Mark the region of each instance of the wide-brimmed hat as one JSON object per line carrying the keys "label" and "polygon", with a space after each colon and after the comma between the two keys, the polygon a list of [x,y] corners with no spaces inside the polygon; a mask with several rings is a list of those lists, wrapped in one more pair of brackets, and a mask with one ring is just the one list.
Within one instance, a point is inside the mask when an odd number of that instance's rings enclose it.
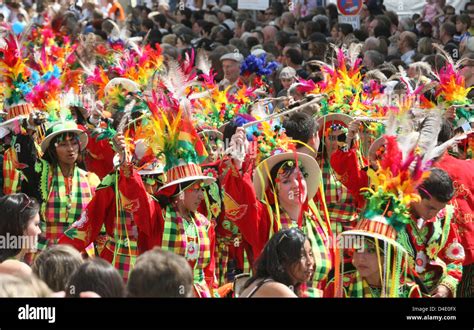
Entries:
{"label": "wide-brimmed hat", "polygon": [[192,163],[186,163],[183,161],[181,165],[170,168],[169,170],[165,172],[166,179],[165,177],[164,185],[158,190],[161,191],[174,185],[186,182],[201,180],[203,181],[205,185],[208,185],[215,181],[216,179],[212,177],[204,175],[200,166],[196,164]]}
{"label": "wide-brimmed hat", "polygon": [[317,117],[317,122],[321,131],[322,130],[328,125],[337,124],[341,124],[347,127],[349,123],[353,121],[352,117],[346,114],[340,113],[331,113],[318,118]]}
{"label": "wide-brimmed hat", "polygon": [[5,118],[5,121],[1,122],[0,121],[0,126],[5,126],[11,123],[19,118],[25,118],[29,116],[33,111],[33,105],[30,103],[23,102],[25,103],[20,103],[10,106],[5,107],[4,110],[3,114]]}
{"label": "wide-brimmed hat", "polygon": [[77,127],[76,123],[72,121],[60,121],[53,123],[47,130],[45,139],[41,143],[41,149],[43,153],[47,150],[53,138],[61,134],[66,133],[72,133],[77,134],[80,142],[80,146],[81,150],[84,150],[88,142],[88,138],[86,133]]}
{"label": "wide-brimmed hat", "polygon": [[277,149],[271,156],[261,162],[257,167],[253,177],[253,182],[256,194],[258,199],[263,199],[263,195],[268,187],[271,179],[270,177],[270,173],[273,167],[280,162],[287,160],[292,161],[290,160],[301,162],[301,165],[309,176],[306,178],[307,188],[307,197],[309,201],[315,196],[321,180],[321,171],[315,159],[307,154],[292,151],[280,152],[279,154]]}
{"label": "wide-brimmed hat", "polygon": [[361,236],[368,237],[376,239],[381,240],[390,244],[394,247],[401,252],[407,252],[403,246],[396,241],[397,237],[397,232],[395,228],[387,222],[387,218],[381,215],[370,218],[364,218],[358,221],[354,229],[346,231],[340,234],[340,236]]}
{"label": "wide-brimmed hat", "polygon": [[371,154],[376,154],[378,150],[382,147],[383,147],[386,142],[386,140],[384,136],[382,136],[373,141],[369,148],[368,152],[368,156],[373,155]]}

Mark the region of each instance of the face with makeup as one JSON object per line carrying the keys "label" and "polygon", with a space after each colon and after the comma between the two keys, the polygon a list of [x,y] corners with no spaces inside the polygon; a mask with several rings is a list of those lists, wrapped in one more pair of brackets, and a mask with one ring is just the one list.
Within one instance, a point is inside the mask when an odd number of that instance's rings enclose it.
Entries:
{"label": "face with makeup", "polygon": [[303,174],[299,168],[292,167],[288,169],[283,166],[278,172],[276,180],[278,195],[279,202],[283,205],[287,206],[297,206],[302,204],[307,198],[307,184]]}
{"label": "face with makeup", "polygon": [[372,285],[379,285],[381,281],[380,278],[380,264],[383,260],[384,256],[379,251],[379,255],[377,255],[377,250],[374,242],[365,238],[363,241],[363,248],[355,250],[352,259],[352,263],[357,270],[361,277],[367,280],[368,283]]}

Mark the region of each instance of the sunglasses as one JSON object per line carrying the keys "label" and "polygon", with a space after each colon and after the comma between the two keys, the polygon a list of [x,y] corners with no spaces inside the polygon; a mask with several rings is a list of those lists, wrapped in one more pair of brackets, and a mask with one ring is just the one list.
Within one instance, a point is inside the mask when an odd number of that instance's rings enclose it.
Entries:
{"label": "sunglasses", "polygon": [[20,214],[26,210],[26,208],[29,208],[33,201],[27,196],[29,195],[23,194],[22,194],[24,199],[22,203],[24,204],[20,210],[19,212]]}
{"label": "sunglasses", "polygon": [[287,232],[285,232],[279,240],[278,242],[278,246],[285,238],[291,239],[297,236],[297,234],[301,234],[304,235],[304,233],[298,228],[292,228]]}

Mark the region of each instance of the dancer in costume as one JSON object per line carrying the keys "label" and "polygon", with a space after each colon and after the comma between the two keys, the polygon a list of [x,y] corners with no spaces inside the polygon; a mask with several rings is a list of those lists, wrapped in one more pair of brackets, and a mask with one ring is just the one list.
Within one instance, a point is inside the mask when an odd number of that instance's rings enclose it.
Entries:
{"label": "dancer in costume", "polygon": [[244,238],[252,247],[255,259],[260,255],[264,246],[273,234],[281,229],[296,227],[301,228],[309,238],[315,259],[315,270],[312,282],[308,283],[307,294],[320,296],[333,262],[329,242],[331,238],[329,224],[322,220],[317,210],[308,206],[308,201],[314,197],[320,181],[320,169],[313,157],[289,149],[288,141],[276,139],[273,152],[270,156],[259,163],[252,180],[252,165],[242,171],[242,159],[246,152],[245,147],[246,141],[245,132],[242,128],[238,128],[236,133],[232,138],[231,146],[233,150],[232,156],[234,167],[227,173],[223,183],[225,194],[224,200],[226,217],[234,222],[239,228]]}

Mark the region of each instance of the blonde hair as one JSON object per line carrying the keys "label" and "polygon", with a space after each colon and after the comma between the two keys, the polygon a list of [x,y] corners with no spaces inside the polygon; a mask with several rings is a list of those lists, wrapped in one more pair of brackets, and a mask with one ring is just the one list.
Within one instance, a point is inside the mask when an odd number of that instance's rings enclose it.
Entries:
{"label": "blonde hair", "polygon": [[80,266],[83,262],[81,255],[76,249],[68,245],[56,245],[48,248],[38,255],[32,266],[33,273],[46,283],[53,291],[62,291],[66,289],[67,282],[71,276]]}
{"label": "blonde hair", "polygon": [[52,292],[45,283],[33,275],[29,276],[15,276],[7,274],[0,274],[0,298],[28,297],[36,298],[51,297]]}

